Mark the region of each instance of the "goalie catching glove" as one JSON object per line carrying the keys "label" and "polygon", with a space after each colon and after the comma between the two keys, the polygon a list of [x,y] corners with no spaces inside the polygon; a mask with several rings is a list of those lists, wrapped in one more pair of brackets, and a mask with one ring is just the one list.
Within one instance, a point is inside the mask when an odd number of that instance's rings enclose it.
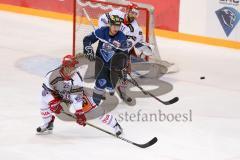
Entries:
{"label": "goalie catching glove", "polygon": [[135,46],[138,51],[142,53],[146,56],[152,56],[153,54],[154,49],[154,45],[145,43],[144,42],[140,43],[140,42],[135,45]]}
{"label": "goalie catching glove", "polygon": [[95,61],[95,57],[93,47],[91,46],[85,46],[84,49],[84,54],[86,58],[90,61]]}

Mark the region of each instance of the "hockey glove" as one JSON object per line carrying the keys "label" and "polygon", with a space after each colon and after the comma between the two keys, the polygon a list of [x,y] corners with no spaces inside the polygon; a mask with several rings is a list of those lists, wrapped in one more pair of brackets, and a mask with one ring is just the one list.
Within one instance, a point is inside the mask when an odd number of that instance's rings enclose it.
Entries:
{"label": "hockey glove", "polygon": [[137,43],[135,46],[139,52],[144,54],[146,56],[152,56],[153,54],[154,49],[154,45],[144,43],[144,42],[140,43]]}
{"label": "hockey glove", "polygon": [[86,118],[82,109],[80,109],[76,111],[75,114],[76,118],[76,122],[81,125],[84,126],[86,125]]}
{"label": "hockey glove", "polygon": [[89,61],[94,61],[95,59],[94,51],[92,46],[85,46],[84,49],[84,54],[86,57],[86,59],[87,57]]}
{"label": "hockey glove", "polygon": [[49,107],[52,112],[56,114],[60,114],[63,109],[60,103],[61,102],[60,99],[55,98],[55,99],[49,102]]}

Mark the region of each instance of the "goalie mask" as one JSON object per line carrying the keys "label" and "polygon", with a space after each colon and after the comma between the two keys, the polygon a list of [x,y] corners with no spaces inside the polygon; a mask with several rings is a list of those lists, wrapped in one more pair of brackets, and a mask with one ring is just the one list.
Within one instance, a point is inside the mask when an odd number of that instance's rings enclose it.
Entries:
{"label": "goalie mask", "polygon": [[128,21],[126,22],[130,23],[135,20],[138,16],[139,14],[139,9],[138,11],[139,8],[137,4],[133,3],[132,2],[129,6],[128,4],[127,11],[127,16],[125,22]]}
{"label": "goalie mask", "polygon": [[74,73],[75,73],[75,65],[79,63],[78,62],[74,56],[72,55],[67,55],[63,58],[62,63],[61,69],[60,71],[64,79],[69,80]]}

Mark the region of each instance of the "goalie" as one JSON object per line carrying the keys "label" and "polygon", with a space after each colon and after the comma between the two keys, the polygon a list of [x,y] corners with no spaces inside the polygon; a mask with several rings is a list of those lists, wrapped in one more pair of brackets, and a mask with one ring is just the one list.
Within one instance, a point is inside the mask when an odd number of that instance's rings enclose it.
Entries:
{"label": "goalie", "polygon": [[59,114],[64,112],[63,108],[61,104],[62,102],[66,103],[69,107],[73,107],[75,110],[74,114],[76,118],[76,122],[81,125],[85,127],[88,117],[95,117],[95,118],[99,116],[102,123],[106,124],[112,128],[117,136],[122,133],[122,128],[114,117],[110,114],[105,114],[103,109],[98,106],[93,102],[92,98],[87,95],[84,90],[83,86],[83,82],[82,78],[80,74],[76,69],[75,65],[78,63],[73,55],[68,55],[63,58],[62,65],[54,70],[49,72],[44,79],[42,93],[42,102],[40,107],[40,111],[43,122],[43,124],[37,128],[37,134],[48,134],[52,132],[54,123],[55,117],[52,113]]}
{"label": "goalie", "polygon": [[119,10],[114,10],[108,13],[106,13],[100,16],[98,20],[98,26],[99,28],[105,26],[106,26],[109,24],[110,18],[112,15],[118,15],[120,18],[122,22],[120,30],[127,36],[130,47],[129,49],[132,55],[136,55],[133,48],[134,47],[140,52],[146,55],[147,56],[152,56],[153,46],[146,43],[144,43],[142,30],[139,26],[136,20],[136,19],[138,16],[139,12],[138,7],[136,4],[132,3],[127,7],[127,9],[126,13],[123,12]]}
{"label": "goalie", "polygon": [[[114,10],[108,13],[104,14],[99,17],[98,24],[99,27],[105,26],[109,25],[111,15],[118,15],[120,18],[122,22],[120,30],[127,36],[129,48],[129,52],[133,57],[137,57],[136,53],[134,49],[135,48],[142,54],[146,56],[152,56],[153,46],[143,42],[143,35],[142,31],[137,22],[136,19],[138,16],[139,12],[138,7],[136,4],[132,3],[128,6],[126,13],[123,12],[119,10]],[[122,100],[128,104],[132,104],[132,98],[128,96],[127,96],[126,92],[127,82],[123,80],[117,88],[119,92],[119,94]],[[131,71],[130,63],[130,59],[129,58],[128,65],[128,69],[126,73]]]}

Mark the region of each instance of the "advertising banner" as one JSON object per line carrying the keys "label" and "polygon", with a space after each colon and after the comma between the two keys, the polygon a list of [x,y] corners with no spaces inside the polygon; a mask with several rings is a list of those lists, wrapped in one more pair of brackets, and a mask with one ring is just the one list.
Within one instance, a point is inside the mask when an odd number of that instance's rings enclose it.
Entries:
{"label": "advertising banner", "polygon": [[17,6],[30,8],[51,11],[63,13],[72,14],[73,8],[73,0],[0,0],[0,3],[4,4],[8,4]]}
{"label": "advertising banner", "polygon": [[155,8],[155,24],[156,28],[158,28],[171,31],[178,31],[179,25],[179,16],[180,0],[132,0],[132,1],[144,3],[150,4],[154,6]]}
{"label": "advertising banner", "polygon": [[[163,0],[130,0],[134,2],[139,2],[153,5],[155,8],[155,27],[171,31],[178,31],[179,11],[179,6],[180,0],[167,0],[169,1]],[[0,0],[0,3],[4,4],[8,4],[17,6],[44,10],[57,12],[62,13],[72,14],[73,12],[73,0]]]}
{"label": "advertising banner", "polygon": [[212,0],[207,2],[208,4],[206,30],[209,35],[209,36],[226,39],[240,42],[240,0]]}

